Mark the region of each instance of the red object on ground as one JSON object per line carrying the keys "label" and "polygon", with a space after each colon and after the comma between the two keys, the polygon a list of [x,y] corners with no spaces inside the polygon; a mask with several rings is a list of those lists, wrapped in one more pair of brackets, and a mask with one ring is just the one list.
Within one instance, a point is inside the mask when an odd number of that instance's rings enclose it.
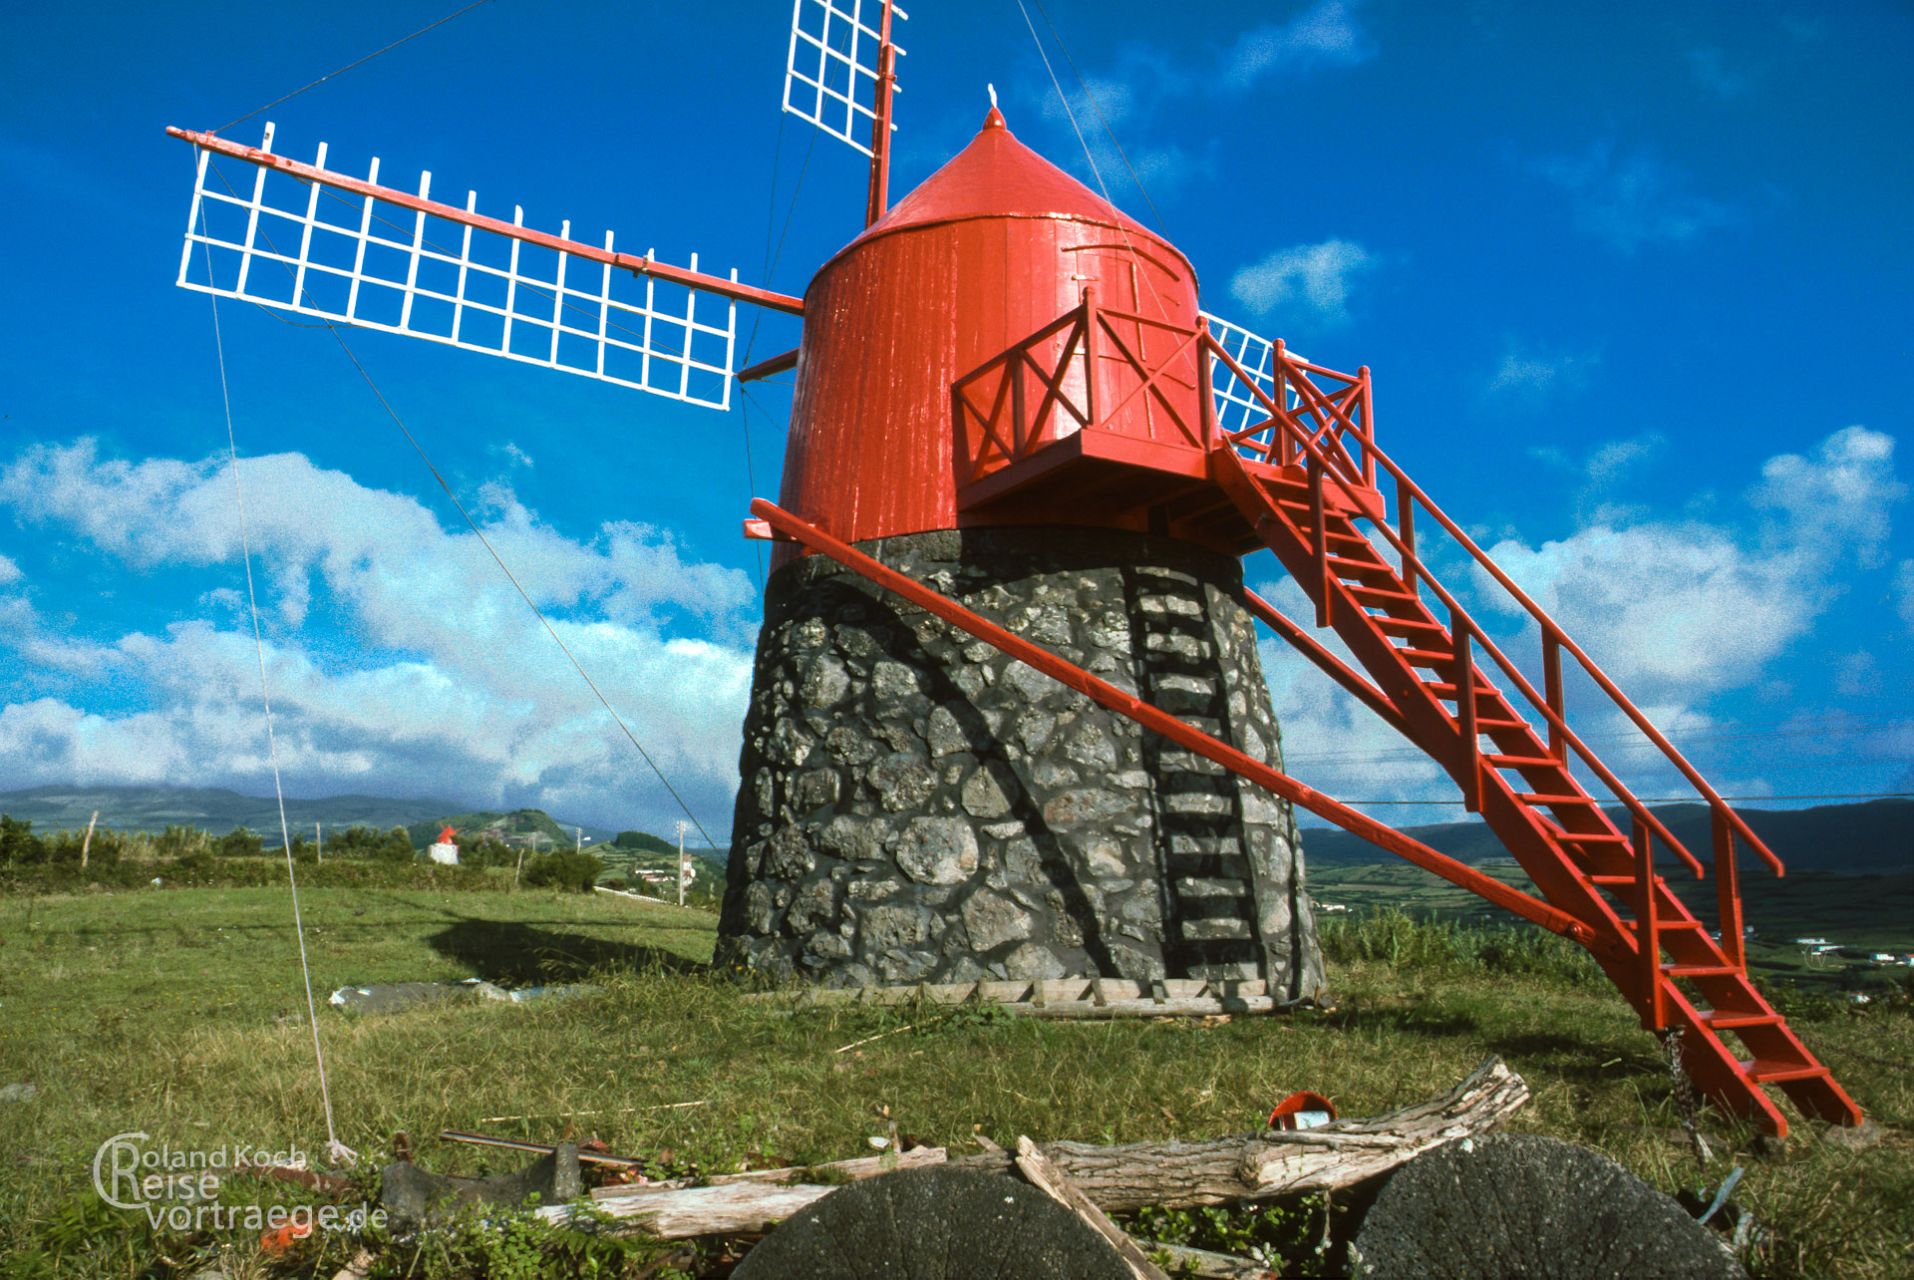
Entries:
{"label": "red object on ground", "polygon": [[1332,1101],[1321,1094],[1306,1090],[1294,1092],[1277,1104],[1269,1115],[1268,1127],[1290,1130],[1313,1128],[1336,1119],[1338,1112]]}
{"label": "red object on ground", "polygon": [[448,825],[442,829],[437,838],[437,843],[444,844],[451,844],[455,843],[456,832],[454,828]]}
{"label": "red object on ground", "polygon": [[260,1236],[260,1248],[265,1254],[277,1256],[288,1252],[296,1242],[311,1236],[313,1228],[310,1222],[289,1223],[289,1224],[264,1233]]}

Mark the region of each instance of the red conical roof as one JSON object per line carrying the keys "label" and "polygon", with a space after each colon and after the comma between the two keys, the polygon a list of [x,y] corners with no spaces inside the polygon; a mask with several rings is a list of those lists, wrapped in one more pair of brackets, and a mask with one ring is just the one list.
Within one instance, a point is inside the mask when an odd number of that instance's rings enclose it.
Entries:
{"label": "red conical roof", "polygon": [[903,229],[979,217],[1059,217],[1103,224],[1164,242],[1097,194],[1017,140],[994,105],[974,140],[858,237],[852,244]]}

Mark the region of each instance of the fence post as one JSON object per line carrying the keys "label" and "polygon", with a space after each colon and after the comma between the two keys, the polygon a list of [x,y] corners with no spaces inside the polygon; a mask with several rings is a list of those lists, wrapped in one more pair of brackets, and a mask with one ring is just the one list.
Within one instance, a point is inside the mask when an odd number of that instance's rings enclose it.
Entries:
{"label": "fence post", "polygon": [[1401,576],[1407,591],[1413,596],[1420,596],[1419,575],[1416,571],[1416,538],[1414,520],[1414,499],[1404,478],[1399,478],[1397,485],[1397,515],[1400,539],[1403,545]]}
{"label": "fence post", "polygon": [[1465,808],[1468,813],[1479,813],[1481,798],[1481,755],[1479,747],[1474,669],[1469,625],[1451,609],[1450,621],[1453,644],[1458,725],[1466,772],[1462,782]]}
{"label": "fence post", "polygon": [[1082,292],[1083,351],[1085,364],[1085,416],[1093,427],[1100,425],[1099,408],[1103,402],[1099,387],[1100,345],[1097,332],[1100,322],[1094,285],[1086,285]]}
{"label": "fence post", "polygon": [[1373,420],[1371,369],[1366,365],[1359,368],[1360,390],[1361,431],[1359,438],[1363,447],[1363,473],[1365,486],[1371,489],[1377,488],[1377,465],[1373,447],[1374,427]]}
{"label": "fence post", "polygon": [[1661,1031],[1667,1023],[1661,968],[1656,883],[1652,857],[1652,837],[1640,814],[1633,817],[1632,838],[1637,893],[1636,926],[1639,974],[1645,998],[1643,1020],[1646,1030]]}
{"label": "fence post", "polygon": [[1543,657],[1546,703],[1553,716],[1548,728],[1549,752],[1559,762],[1566,762],[1566,743],[1560,722],[1565,722],[1565,707],[1562,681],[1560,639],[1553,631],[1543,630]]}
{"label": "fence post", "polygon": [[1739,967],[1745,967],[1745,953],[1742,912],[1738,891],[1738,876],[1734,835],[1724,806],[1717,804],[1711,806],[1715,874],[1722,950],[1730,962]]}

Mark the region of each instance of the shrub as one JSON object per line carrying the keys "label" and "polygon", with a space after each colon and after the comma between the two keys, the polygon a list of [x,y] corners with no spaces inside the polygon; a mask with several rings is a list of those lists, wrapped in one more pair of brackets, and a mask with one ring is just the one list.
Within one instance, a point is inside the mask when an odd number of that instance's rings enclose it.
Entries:
{"label": "shrub", "polygon": [[535,856],[526,862],[523,874],[523,884],[534,887],[551,887],[590,893],[604,869],[604,863],[595,854],[571,850],[561,850]]}
{"label": "shrub", "polygon": [[32,825],[30,821],[16,819],[0,813],[0,863],[21,864],[41,863],[47,860],[48,852],[45,842],[32,834]]}
{"label": "shrub", "polygon": [[262,851],[262,841],[260,837],[243,827],[236,827],[230,832],[213,843],[214,852],[222,857],[259,856]]}

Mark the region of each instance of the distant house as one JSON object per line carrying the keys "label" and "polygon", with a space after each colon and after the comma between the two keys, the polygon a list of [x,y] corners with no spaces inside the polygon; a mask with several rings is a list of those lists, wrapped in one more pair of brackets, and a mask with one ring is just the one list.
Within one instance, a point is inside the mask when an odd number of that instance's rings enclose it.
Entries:
{"label": "distant house", "polygon": [[444,865],[459,865],[459,848],[456,842],[456,830],[448,825],[442,829],[436,841],[427,849],[428,856],[433,863]]}

